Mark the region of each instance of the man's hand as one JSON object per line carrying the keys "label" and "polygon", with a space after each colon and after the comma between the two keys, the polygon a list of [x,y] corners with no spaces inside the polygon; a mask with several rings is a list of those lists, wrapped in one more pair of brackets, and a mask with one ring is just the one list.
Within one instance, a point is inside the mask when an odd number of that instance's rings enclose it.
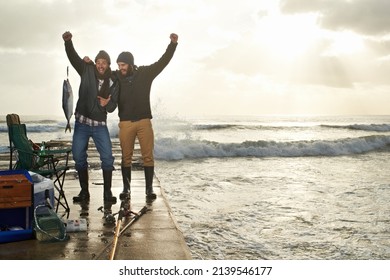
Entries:
{"label": "man's hand", "polygon": [[100,96],[97,96],[97,97],[99,100],[100,105],[103,107],[105,107],[109,102],[111,98],[111,95],[108,95],[110,96],[106,99]]}
{"label": "man's hand", "polygon": [[93,61],[87,56],[86,55],[83,59],[85,63],[89,64],[93,64]]}
{"label": "man's hand", "polygon": [[66,31],[62,36],[63,40],[66,41],[70,41],[72,38],[72,34],[68,31]]}
{"label": "man's hand", "polygon": [[171,35],[170,33],[170,38],[172,43],[177,43],[178,39],[178,35],[174,33],[172,33]]}

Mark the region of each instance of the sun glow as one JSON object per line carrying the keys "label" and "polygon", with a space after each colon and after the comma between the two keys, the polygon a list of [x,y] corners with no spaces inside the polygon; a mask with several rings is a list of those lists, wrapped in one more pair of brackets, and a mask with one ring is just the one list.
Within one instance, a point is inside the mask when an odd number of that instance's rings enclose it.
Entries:
{"label": "sun glow", "polygon": [[267,38],[267,42],[264,42],[272,53],[285,59],[292,60],[306,52],[320,36],[320,30],[316,24],[317,17],[315,14],[295,15],[288,16],[275,13],[266,17],[259,22],[259,27],[257,33],[257,39],[260,40]]}
{"label": "sun glow", "polygon": [[364,45],[363,40],[361,37],[354,33],[349,31],[343,31],[345,32],[340,32],[332,34],[331,37],[333,42],[328,51],[326,54],[328,55],[335,56],[342,55],[355,54],[362,51],[364,49]]}

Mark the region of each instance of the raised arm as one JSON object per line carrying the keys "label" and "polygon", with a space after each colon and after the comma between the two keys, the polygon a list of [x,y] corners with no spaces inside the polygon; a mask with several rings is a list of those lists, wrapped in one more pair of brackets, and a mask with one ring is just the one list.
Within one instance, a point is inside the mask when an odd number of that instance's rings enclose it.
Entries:
{"label": "raised arm", "polygon": [[74,48],[72,41],[72,33],[68,31],[66,31],[62,36],[63,39],[65,43],[65,47],[66,53],[70,62],[74,68],[79,74],[81,77],[82,71],[83,73],[85,63],[77,53],[75,49]]}
{"label": "raised arm", "polygon": [[165,52],[159,60],[153,64],[148,67],[149,69],[155,78],[160,73],[161,73],[164,68],[168,65],[173,56],[175,51],[178,44],[178,35],[174,33],[170,33],[170,43],[167,48]]}

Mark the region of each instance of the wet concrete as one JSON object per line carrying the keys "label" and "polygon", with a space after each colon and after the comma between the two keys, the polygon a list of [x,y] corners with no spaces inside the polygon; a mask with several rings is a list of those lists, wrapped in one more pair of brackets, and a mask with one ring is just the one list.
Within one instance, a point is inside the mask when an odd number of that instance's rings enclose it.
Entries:
{"label": "wet concrete", "polygon": [[[115,215],[114,224],[108,222],[104,217],[104,213],[98,210],[103,204],[103,181],[101,171],[95,169],[90,172],[90,192],[91,196],[90,203],[86,205],[74,204],[71,198],[79,193],[79,184],[74,171],[70,170],[67,174],[64,189],[71,209],[69,219],[85,218],[88,223],[88,230],[81,232],[68,232],[69,240],[58,242],[42,242],[35,239],[0,244],[0,259],[17,260],[81,260],[110,259],[112,252],[112,247],[107,247],[114,238],[115,228],[119,215]],[[191,259],[191,255],[180,230],[170,209],[169,204],[165,197],[164,192],[156,175],[154,179],[154,189],[158,198],[152,202],[147,202],[145,196],[145,187],[143,169],[132,170],[131,193],[131,211],[137,213],[146,205],[147,212],[134,222],[118,239],[114,259],[121,260],[184,260]],[[111,207],[112,214],[118,213],[120,207],[119,195],[122,190],[121,170],[117,169],[113,174],[113,194],[118,198],[118,202]],[[125,224],[135,217],[134,213],[122,219],[122,224]]]}

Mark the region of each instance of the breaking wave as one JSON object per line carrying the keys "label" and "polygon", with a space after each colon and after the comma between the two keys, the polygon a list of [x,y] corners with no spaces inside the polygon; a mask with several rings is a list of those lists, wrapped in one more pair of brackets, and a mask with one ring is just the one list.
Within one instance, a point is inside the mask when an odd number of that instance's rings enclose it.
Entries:
{"label": "breaking wave", "polygon": [[[65,129],[66,125],[66,121],[64,120],[57,120],[51,119],[47,119],[31,120],[27,119],[25,120],[21,119],[21,123],[25,123],[26,125],[27,132],[34,133],[54,132],[58,131],[62,131]],[[4,121],[0,121],[0,132],[8,132],[8,129],[6,121],[2,120]],[[73,122],[72,125],[73,127]]]}
{"label": "breaking wave", "polygon": [[338,125],[320,125],[323,127],[328,128],[343,129],[358,130],[376,132],[390,132],[390,124],[353,124],[351,125],[340,126]]}
{"label": "breaking wave", "polygon": [[359,154],[385,149],[390,143],[390,136],[380,135],[372,135],[355,138],[348,138],[331,141],[324,140],[302,141],[283,142],[269,141],[247,141],[240,143],[221,143],[203,140],[198,140],[167,138],[156,139],[155,146],[155,155],[156,159],[165,160],[174,160],[204,158],[213,157],[217,158],[230,157],[298,157],[321,156],[337,156]]}
{"label": "breaking wave", "polygon": [[[278,129],[283,130],[281,129],[302,128],[306,130],[307,126],[287,126],[257,125],[230,124],[203,124],[199,125],[195,125],[192,127],[196,130],[229,130],[227,129],[236,130],[240,130],[249,129],[253,130],[272,129]],[[360,124],[342,125],[338,125],[321,124],[317,125],[313,125],[313,127],[317,126],[318,127],[329,129],[336,129],[355,130],[375,132],[390,132],[390,124]]]}

